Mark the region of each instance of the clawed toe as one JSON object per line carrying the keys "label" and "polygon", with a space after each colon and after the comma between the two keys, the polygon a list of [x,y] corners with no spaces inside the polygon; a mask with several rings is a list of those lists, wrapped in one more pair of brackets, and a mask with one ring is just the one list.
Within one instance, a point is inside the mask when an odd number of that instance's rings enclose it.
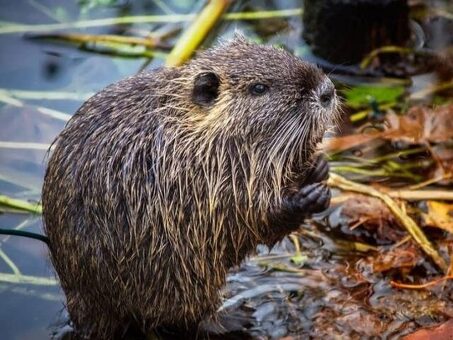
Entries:
{"label": "clawed toe", "polygon": [[331,195],[330,189],[326,185],[322,183],[314,183],[301,188],[301,190],[296,194],[294,198],[297,206],[300,211],[307,215],[320,212],[328,208],[330,203]]}
{"label": "clawed toe", "polygon": [[317,157],[314,164],[315,164],[308,172],[306,175],[304,182],[305,185],[308,184],[314,183],[321,182],[327,179],[329,174],[329,164],[323,155],[319,154]]}

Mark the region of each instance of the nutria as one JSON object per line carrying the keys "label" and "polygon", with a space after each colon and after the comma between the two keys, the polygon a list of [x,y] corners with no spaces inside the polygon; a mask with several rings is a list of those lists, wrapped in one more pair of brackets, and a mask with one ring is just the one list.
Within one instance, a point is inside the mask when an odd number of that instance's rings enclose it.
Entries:
{"label": "nutria", "polygon": [[272,245],[297,228],[306,216],[327,208],[331,193],[323,181],[327,176],[327,162],[314,157],[317,145],[335,114],[336,96],[332,83],[318,68],[302,61],[282,49],[254,44],[239,36],[202,53],[182,67],[164,68],[136,75],[109,86],[85,102],[56,139],[45,177],[43,199],[45,231],[49,238],[51,257],[66,295],[69,313],[79,337],[101,339],[117,337],[132,323],[145,333],[162,326],[188,330],[216,311],[220,304],[219,290],[224,284],[228,269],[237,265],[260,244]]}

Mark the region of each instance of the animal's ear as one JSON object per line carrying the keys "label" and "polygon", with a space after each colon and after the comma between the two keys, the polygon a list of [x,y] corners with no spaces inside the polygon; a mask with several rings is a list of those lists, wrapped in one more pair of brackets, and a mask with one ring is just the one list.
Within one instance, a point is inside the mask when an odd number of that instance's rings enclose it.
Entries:
{"label": "animal's ear", "polygon": [[204,106],[211,104],[215,101],[218,96],[219,92],[220,79],[219,79],[218,75],[213,72],[206,72],[198,74],[195,78],[192,94],[193,102],[199,105]]}

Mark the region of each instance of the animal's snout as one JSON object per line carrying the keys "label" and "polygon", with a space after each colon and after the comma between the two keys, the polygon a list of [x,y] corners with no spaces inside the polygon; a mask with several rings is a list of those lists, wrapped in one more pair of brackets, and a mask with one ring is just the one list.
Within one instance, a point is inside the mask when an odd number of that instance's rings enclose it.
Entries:
{"label": "animal's snout", "polygon": [[335,88],[331,80],[327,78],[319,85],[317,93],[318,93],[318,98],[319,102],[322,107],[327,109],[331,108],[332,105],[334,101],[335,95]]}

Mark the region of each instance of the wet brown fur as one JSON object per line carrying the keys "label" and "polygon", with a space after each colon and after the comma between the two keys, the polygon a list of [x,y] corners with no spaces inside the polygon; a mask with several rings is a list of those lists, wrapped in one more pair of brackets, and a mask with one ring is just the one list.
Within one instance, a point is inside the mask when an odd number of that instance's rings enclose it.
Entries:
{"label": "wet brown fur", "polygon": [[[278,212],[285,189],[297,186],[298,175],[307,165],[333,114],[320,108],[314,97],[316,87],[326,78],[319,70],[280,49],[252,44],[239,36],[199,55],[186,65],[176,68],[165,68],[131,77],[110,86],[91,98],[81,107],[58,137],[47,170],[43,191],[45,229],[51,243],[51,257],[67,297],[67,305],[72,321],[82,336],[100,339],[120,334],[132,322],[146,333],[160,325],[187,329],[215,312],[220,305],[219,290],[223,286],[228,269],[238,264],[260,244],[272,245],[292,230],[272,224],[272,214]],[[204,72],[213,72],[219,76],[220,85],[216,101],[205,106],[193,102],[194,77]],[[252,96],[248,90],[253,82],[269,84],[269,92],[261,96]]]}

